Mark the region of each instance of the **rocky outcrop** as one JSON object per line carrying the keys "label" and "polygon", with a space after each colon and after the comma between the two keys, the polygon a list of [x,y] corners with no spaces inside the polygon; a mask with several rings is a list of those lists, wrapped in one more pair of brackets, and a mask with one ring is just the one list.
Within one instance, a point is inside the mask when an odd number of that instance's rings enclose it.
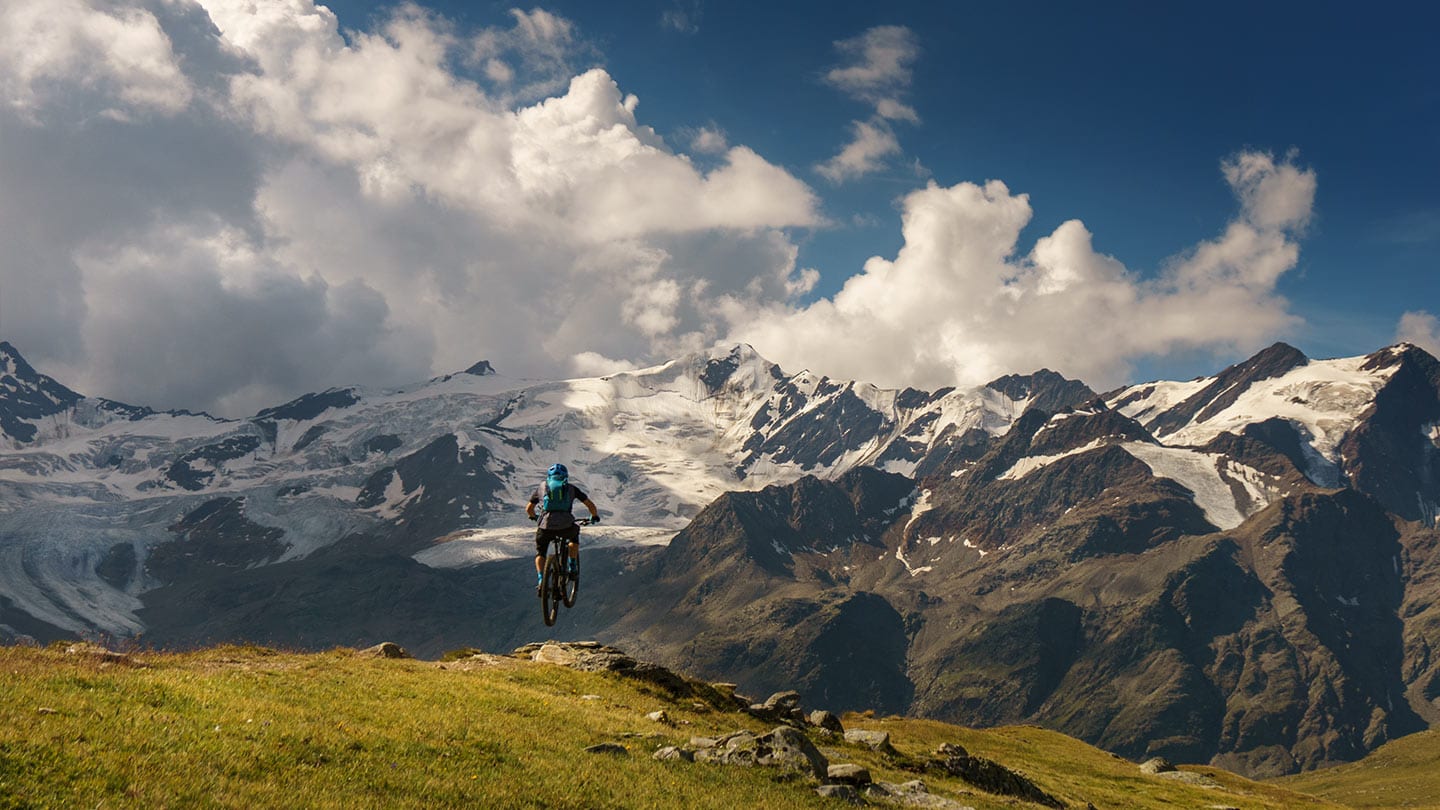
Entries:
{"label": "rocky outcrop", "polygon": [[989,793],[1014,797],[1029,802],[1052,808],[1063,809],[1066,804],[1041,789],[1026,777],[992,760],[970,755],[963,747],[955,744],[944,744],[936,752],[936,759],[932,761],[932,767],[945,773],[959,778]]}
{"label": "rocky outcrop", "polygon": [[394,643],[388,641],[357,651],[356,656],[389,659],[408,659],[413,658],[405,649]]}
{"label": "rocky outcrop", "polygon": [[642,681],[661,688],[673,696],[700,699],[718,707],[737,708],[746,704],[737,702],[734,697],[725,695],[704,681],[687,678],[657,664],[637,660],[618,649],[593,641],[532,643],[517,648],[511,655],[537,662],[553,664],[587,672],[607,672]]}

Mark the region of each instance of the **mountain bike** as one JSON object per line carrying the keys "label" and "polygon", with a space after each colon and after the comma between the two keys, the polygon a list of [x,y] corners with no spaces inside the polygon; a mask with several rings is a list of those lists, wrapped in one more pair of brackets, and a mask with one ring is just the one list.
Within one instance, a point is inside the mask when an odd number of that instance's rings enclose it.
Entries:
{"label": "mountain bike", "polygon": [[[546,626],[554,626],[561,603],[567,608],[573,607],[578,591],[578,574],[570,574],[566,569],[566,562],[568,558],[567,541],[559,535],[553,535],[548,539],[540,591],[542,617]],[[591,525],[590,519],[585,518],[574,521],[579,526]]]}

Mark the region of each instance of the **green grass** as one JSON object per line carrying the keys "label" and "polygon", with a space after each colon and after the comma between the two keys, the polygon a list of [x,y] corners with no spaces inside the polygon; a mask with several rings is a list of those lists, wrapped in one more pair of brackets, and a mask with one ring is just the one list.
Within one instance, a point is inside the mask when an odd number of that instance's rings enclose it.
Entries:
{"label": "green grass", "polygon": [[[654,761],[650,755],[659,746],[743,728],[762,733],[770,727],[743,714],[715,710],[691,699],[677,700],[633,680],[514,660],[431,662],[361,658],[348,649],[316,654],[279,653],[259,648],[224,647],[186,654],[141,654],[142,668],[66,654],[62,649],[0,648],[0,808],[139,807],[337,807],[634,808],[838,807],[814,794],[812,783],[767,769]],[[933,722],[849,717],[847,726],[885,729],[906,757],[896,762],[851,745],[815,738],[833,762],[862,762],[888,782],[923,778],[932,791],[980,808],[1025,807],[969,788],[957,780],[907,771],[942,742],[956,742],[1020,771],[1073,806],[1124,807],[1328,807],[1326,803],[1215,771],[1224,788],[1207,790],[1140,775],[1137,766],[1058,734],[1027,727],[974,731]],[[585,754],[581,749],[597,742],[626,744],[629,757]],[[673,719],[667,727],[644,718],[661,708]]]}
{"label": "green grass", "polygon": [[1440,731],[1432,730],[1409,735],[1384,745],[1360,761],[1274,780],[1277,785],[1318,795],[1354,808],[1440,808]]}

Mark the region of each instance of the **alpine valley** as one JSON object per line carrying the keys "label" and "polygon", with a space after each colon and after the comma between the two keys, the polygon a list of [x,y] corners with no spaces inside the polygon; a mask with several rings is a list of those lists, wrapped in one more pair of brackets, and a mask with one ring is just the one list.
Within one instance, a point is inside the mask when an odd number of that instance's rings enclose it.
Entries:
{"label": "alpine valley", "polygon": [[[1269,777],[1357,759],[1384,743],[1440,722],[1440,361],[1408,343],[1353,358],[1314,360],[1281,343],[1209,378],[1143,384],[1101,394],[1050,371],[1001,378],[977,389],[895,390],[782,370],[745,345],[608,377],[553,382],[509,378],[486,362],[400,390],[327,389],[234,421],[85,397],[33,369],[10,344],[0,342],[0,642],[91,636],[171,649],[232,640],[309,649],[393,640],[424,656],[464,645],[502,651],[540,636],[596,639],[692,673],[735,680],[747,695],[797,688],[813,706],[906,714],[972,725],[1038,723],[1135,759],[1158,756]],[[540,623],[524,502],[550,462],[564,461],[605,518],[584,533],[580,602],[548,630]]]}

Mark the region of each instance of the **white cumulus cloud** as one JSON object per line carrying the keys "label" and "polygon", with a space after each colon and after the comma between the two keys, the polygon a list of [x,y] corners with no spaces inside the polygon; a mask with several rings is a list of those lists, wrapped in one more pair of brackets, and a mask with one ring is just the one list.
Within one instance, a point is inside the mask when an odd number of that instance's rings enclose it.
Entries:
{"label": "white cumulus cloud", "polygon": [[173,114],[186,107],[194,91],[181,72],[169,39],[152,12],[142,7],[117,7],[109,3],[93,3],[86,0],[9,0],[0,7],[0,101],[35,116],[62,86],[100,94],[106,105],[93,112],[123,117],[131,112],[146,111]]}
{"label": "white cumulus cloud", "polygon": [[1440,319],[1426,310],[1404,312],[1399,322],[1396,334],[1396,342],[1409,342],[1424,349],[1433,355],[1440,357]]}
{"label": "white cumulus cloud", "polygon": [[[335,14],[309,0],[141,0],[107,3],[18,1],[4,5],[0,42],[0,246],[0,330],[38,365],[85,392],[164,407],[206,408],[239,415],[328,384],[400,384],[490,359],[501,369],[529,375],[624,367],[630,359],[707,346],[724,333],[711,297],[774,301],[812,284],[785,229],[819,224],[819,200],[807,185],[745,145],[727,144],[701,168],[643,124],[638,101],[602,69],[573,70],[594,54],[572,22],[545,10],[512,11],[504,24],[472,34],[417,6],[404,4],[372,30],[341,32]],[[44,33],[41,50],[15,31]],[[524,94],[547,85],[556,90],[530,102]],[[479,80],[456,73],[456,64],[470,64]]]}
{"label": "white cumulus cloud", "polygon": [[1222,170],[1241,207],[1221,234],[1179,255],[1154,277],[1142,277],[1094,248],[1090,231],[1077,219],[1065,222],[1025,254],[1018,253],[1020,232],[1033,217],[1028,195],[1014,193],[1001,181],[943,187],[933,183],[908,195],[903,202],[903,246],[894,259],[874,257],[832,297],[802,308],[774,307],[760,314],[734,309],[734,338],[746,340],[783,365],[893,386],[937,386],[980,383],[1009,372],[1047,367],[1102,387],[1122,382],[1136,358],[1181,350],[1252,349],[1294,325],[1275,283],[1298,259],[1297,233],[1310,216],[1315,188],[1314,172],[1252,151],[1223,162]]}

